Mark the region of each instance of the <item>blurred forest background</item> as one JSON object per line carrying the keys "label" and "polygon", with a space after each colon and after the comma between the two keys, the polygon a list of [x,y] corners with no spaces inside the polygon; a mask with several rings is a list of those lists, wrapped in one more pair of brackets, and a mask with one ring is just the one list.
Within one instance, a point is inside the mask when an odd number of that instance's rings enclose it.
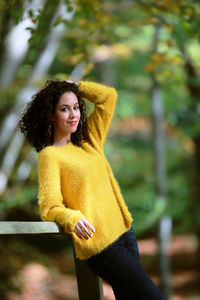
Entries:
{"label": "blurred forest background", "polygon": [[[0,172],[0,221],[40,221],[37,199],[37,154],[24,139],[17,126],[21,111],[34,93],[43,86],[47,79],[59,79],[92,80],[114,86],[119,94],[115,113],[104,149],[107,157],[110,162],[127,204],[134,217],[134,226],[141,254],[141,262],[154,281],[162,290],[166,299],[200,299],[200,254],[200,119],[200,2],[192,0],[76,0],[0,0]],[[49,299],[78,299],[74,272],[72,248],[70,236],[9,237],[0,237],[0,299]],[[105,299],[114,299],[109,287],[105,285]]]}

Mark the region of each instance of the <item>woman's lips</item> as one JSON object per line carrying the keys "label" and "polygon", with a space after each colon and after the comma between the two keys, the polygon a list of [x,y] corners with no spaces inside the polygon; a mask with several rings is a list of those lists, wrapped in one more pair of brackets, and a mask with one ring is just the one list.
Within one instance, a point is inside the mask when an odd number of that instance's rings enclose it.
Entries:
{"label": "woman's lips", "polygon": [[73,122],[67,122],[72,125],[76,125],[78,123],[75,121],[71,121]]}

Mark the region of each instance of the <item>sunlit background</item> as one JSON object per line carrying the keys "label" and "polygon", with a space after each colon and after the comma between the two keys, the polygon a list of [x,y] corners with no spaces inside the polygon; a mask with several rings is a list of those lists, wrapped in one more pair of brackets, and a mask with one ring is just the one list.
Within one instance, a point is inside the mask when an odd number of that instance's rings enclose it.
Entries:
{"label": "sunlit background", "polygon": [[[49,79],[93,80],[115,87],[118,93],[118,99],[114,116],[104,148],[106,156],[120,185],[123,196],[134,218],[133,226],[137,237],[143,267],[165,295],[165,299],[176,300],[200,300],[200,250],[200,119],[200,3],[194,0],[83,0],[78,1],[42,0],[0,0],[0,7],[0,180],[0,221],[40,221],[37,199],[38,188],[37,179],[37,153],[24,139],[16,126],[21,112],[34,93]],[[78,300],[78,295],[71,240],[69,235],[39,235],[37,236],[0,236],[0,299],[17,300],[63,300]],[[104,296],[106,300],[114,299],[111,288],[104,282]]]}

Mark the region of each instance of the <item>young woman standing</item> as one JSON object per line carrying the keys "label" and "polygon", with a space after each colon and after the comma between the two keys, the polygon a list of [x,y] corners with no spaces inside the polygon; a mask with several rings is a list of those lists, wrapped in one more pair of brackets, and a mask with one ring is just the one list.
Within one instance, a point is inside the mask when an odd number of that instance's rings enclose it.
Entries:
{"label": "young woman standing", "polygon": [[[28,105],[19,124],[20,129],[39,154],[38,159],[38,174],[39,186],[38,201],[42,220],[59,222],[66,232],[72,235],[77,257],[82,260],[99,276],[105,280],[112,286],[116,299],[121,300],[135,299],[163,300],[161,293],[141,266],[136,236],[132,226],[132,217],[126,205],[117,182],[110,167],[109,163],[104,154],[103,148],[116,105],[117,93],[115,89],[98,83],[82,81],[78,83],[66,79],[66,81],[48,81],[45,87],[36,94]],[[84,97],[95,105],[94,111],[87,117]]]}

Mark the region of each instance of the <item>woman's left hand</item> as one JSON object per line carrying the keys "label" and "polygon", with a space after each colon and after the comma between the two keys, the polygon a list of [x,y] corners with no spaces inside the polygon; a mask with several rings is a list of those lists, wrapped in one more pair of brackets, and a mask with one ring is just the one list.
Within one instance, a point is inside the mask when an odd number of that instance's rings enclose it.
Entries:
{"label": "woman's left hand", "polygon": [[89,239],[87,238],[92,237],[92,235],[90,231],[95,232],[95,228],[91,225],[87,219],[83,218],[81,219],[77,222],[75,226],[74,231],[78,237],[82,239],[82,238]]}

